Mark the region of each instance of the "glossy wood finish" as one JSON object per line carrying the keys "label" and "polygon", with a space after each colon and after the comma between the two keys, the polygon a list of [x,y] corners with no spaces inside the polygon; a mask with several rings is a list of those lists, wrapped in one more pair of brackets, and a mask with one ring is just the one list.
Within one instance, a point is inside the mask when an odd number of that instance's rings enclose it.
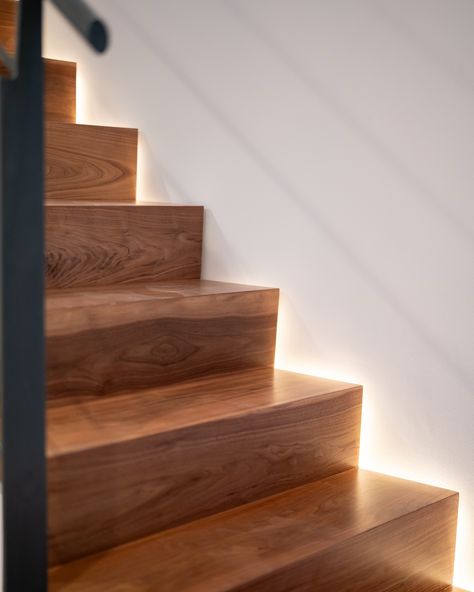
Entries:
{"label": "glossy wood finish", "polygon": [[46,59],[46,179],[47,285],[49,541],[51,563],[64,563],[50,569],[50,591],[56,592],[447,592],[452,577],[457,494],[354,469],[357,463],[362,387],[272,369],[279,291],[200,280],[203,208],[167,205],[135,204],[137,130],[75,124],[75,64]]}
{"label": "glossy wood finish", "polygon": [[45,116],[47,121],[54,122],[75,123],[76,119],[76,63],[57,60],[44,59],[44,70]]}
{"label": "glossy wood finish", "polygon": [[220,375],[93,402],[50,409],[48,414],[49,504],[50,561],[54,563],[67,561],[266,496],[357,466],[362,387],[265,368]]}
{"label": "glossy wood finish", "polygon": [[96,286],[175,279],[199,279],[201,271],[203,208],[198,206],[187,206],[160,204],[80,203],[50,201],[46,206],[47,288]]}
{"label": "glossy wood finish", "polygon": [[[47,121],[56,122],[75,123],[76,119],[76,63],[58,60],[44,59],[44,99],[45,117]],[[15,48],[15,41],[14,30],[11,25],[15,18],[14,10],[4,8],[9,5],[16,5],[18,2],[0,0],[0,44],[8,47],[12,54]],[[7,75],[8,71],[0,60],[0,75]]]}
{"label": "glossy wood finish", "polygon": [[0,45],[11,55],[15,53],[16,45],[16,23],[18,3],[13,0],[0,0]]}
{"label": "glossy wood finish", "polygon": [[46,199],[72,200],[131,201],[135,200],[137,144],[138,135],[136,129],[57,123],[46,123],[46,168],[45,172],[46,182]]}
{"label": "glossy wood finish", "polygon": [[[16,19],[18,3],[13,0],[0,0],[0,45],[5,49],[8,54],[12,56],[15,54],[16,46]],[[9,78],[9,71],[0,58],[0,75]]]}
{"label": "glossy wood finish", "polygon": [[[412,577],[410,577],[408,586],[406,582],[400,582],[383,590],[383,592],[406,592],[407,589],[411,592],[454,592],[457,590],[449,586],[441,585],[439,582],[432,578],[427,577],[422,574]],[[459,592],[465,592],[464,590]]]}
{"label": "glossy wood finish", "polygon": [[278,303],[278,290],[199,280],[177,280],[168,282],[97,288],[50,290],[47,295],[47,324],[48,392],[50,397],[58,399],[81,395],[87,397],[166,384],[216,371],[234,370],[273,364]]}
{"label": "glossy wood finish", "polygon": [[279,495],[225,512],[86,559],[50,570],[50,592],[102,592],[106,590],[178,592],[316,592],[379,592],[392,591],[419,592],[418,584],[426,592],[441,592],[451,578],[458,496],[454,493],[363,471],[350,470]]}

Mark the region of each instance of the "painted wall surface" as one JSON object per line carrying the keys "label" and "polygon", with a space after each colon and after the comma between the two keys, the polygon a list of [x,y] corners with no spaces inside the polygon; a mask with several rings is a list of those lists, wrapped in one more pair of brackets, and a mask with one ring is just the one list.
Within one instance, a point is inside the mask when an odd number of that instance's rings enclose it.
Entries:
{"label": "painted wall surface", "polygon": [[206,205],[204,277],[281,287],[277,365],[284,368],[364,383],[365,395],[361,464],[371,469],[455,489],[462,494],[455,581],[462,587],[474,589],[474,395],[473,391],[474,99],[474,2],[468,0],[116,0],[95,0],[93,4],[109,23],[113,34],[111,51],[103,58],[95,57],[51,6],[47,10],[45,52],[48,56],[79,61],[79,121],[140,128],[139,198]]}

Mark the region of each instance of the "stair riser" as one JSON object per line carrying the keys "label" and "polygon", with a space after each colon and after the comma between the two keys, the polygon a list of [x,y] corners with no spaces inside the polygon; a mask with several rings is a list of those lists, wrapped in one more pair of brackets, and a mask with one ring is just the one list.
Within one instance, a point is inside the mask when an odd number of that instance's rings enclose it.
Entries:
{"label": "stair riser", "polygon": [[201,256],[203,213],[202,207],[93,205],[89,206],[50,205],[46,209],[47,281],[47,288],[103,286],[128,283],[175,279],[199,279],[201,271]]}
{"label": "stair riser", "polygon": [[185,429],[177,433],[161,434],[142,440],[128,442],[52,459],[49,464],[50,510],[50,559],[53,563],[64,562],[220,511],[292,488],[355,466],[358,458],[358,444],[362,393],[359,387],[325,400],[311,399],[261,412]]}
{"label": "stair riser", "polygon": [[46,59],[44,61],[44,107],[46,121],[53,122],[76,123],[76,63]]}
{"label": "stair riser", "polygon": [[117,128],[59,123],[47,123],[45,127],[46,158],[45,175],[45,198],[76,201],[87,200],[122,201],[133,202],[135,198],[136,185],[137,129]]}
{"label": "stair riser", "polygon": [[[0,3],[0,44],[6,51],[10,55],[15,55],[17,30],[16,23],[19,4],[17,2],[1,0]],[[8,78],[10,75],[10,71],[0,59],[0,75]]]}
{"label": "stair riser", "polygon": [[[71,62],[67,62],[56,60],[44,59],[44,114],[47,121],[54,122],[75,123],[76,119],[76,64]],[[0,75],[8,76],[8,70],[0,60]],[[3,11],[0,15],[0,37],[3,37],[1,30],[1,19],[4,15]],[[0,44],[3,44],[0,38]]]}
{"label": "stair riser", "polygon": [[239,592],[346,592],[443,592],[452,578],[458,499],[456,495],[443,500],[368,531],[342,544],[273,573],[266,577],[231,590]]}
{"label": "stair riser", "polygon": [[348,470],[277,495],[190,523],[186,525],[51,570],[51,591],[67,589],[71,592],[118,590],[124,581],[130,590],[150,590],[190,592],[440,592],[446,588],[452,577],[458,497],[455,493],[366,471]]}
{"label": "stair riser", "polygon": [[278,304],[278,290],[264,290],[144,302],[139,305],[135,302],[114,306],[80,308],[66,312],[60,309],[48,312],[47,323],[48,394],[50,398],[65,398],[73,396],[92,396],[166,384],[202,375],[217,370],[222,371],[273,365]]}

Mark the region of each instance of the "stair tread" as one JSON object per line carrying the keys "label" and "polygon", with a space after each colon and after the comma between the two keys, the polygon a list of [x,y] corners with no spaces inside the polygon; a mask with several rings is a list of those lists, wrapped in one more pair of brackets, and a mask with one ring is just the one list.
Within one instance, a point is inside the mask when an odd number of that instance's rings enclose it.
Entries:
{"label": "stair tread", "polygon": [[55,456],[153,435],[162,432],[174,431],[190,426],[263,411],[276,407],[285,407],[300,403],[310,398],[318,398],[321,402],[352,391],[361,391],[361,386],[269,368],[255,368],[208,376],[99,400],[73,403],[62,407],[51,407],[48,412],[48,456]]}
{"label": "stair tread", "polygon": [[263,367],[204,376],[176,383],[172,386],[139,390],[85,403],[74,401],[61,409],[50,404],[48,412],[49,558],[51,564],[64,563],[135,540],[344,471],[357,465],[362,393],[362,387]]}
{"label": "stair tread", "polygon": [[216,371],[229,371],[273,364],[279,291],[275,289],[197,279],[167,280],[105,286],[57,288],[46,290],[46,333],[48,353],[48,396],[62,401],[69,396],[90,396],[122,392],[176,382]]}
{"label": "stair tread", "polygon": [[[142,318],[147,312],[147,305],[165,301],[214,295],[261,291],[276,291],[278,289],[199,279],[189,280],[169,280],[120,285],[53,289],[48,290],[46,296],[47,326],[47,335],[54,334],[58,330],[71,328],[71,317],[64,323],[63,315],[52,315],[51,313],[67,311],[71,312],[87,309],[86,314],[94,307],[103,307],[105,315],[118,322],[131,322],[136,318]],[[121,317],[114,313],[115,308],[117,312],[125,307],[129,308],[132,316],[128,318]]]}
{"label": "stair tread", "polygon": [[66,66],[77,67],[77,62],[76,62],[69,60],[64,60],[55,58],[51,58],[43,57],[43,63],[46,64],[57,64]]}
{"label": "stair tread", "polygon": [[210,373],[273,365],[279,293],[277,289],[192,279],[180,280],[164,280],[107,286],[56,288],[46,290],[47,387],[49,396],[61,403],[71,396],[90,398],[178,382]]}
{"label": "stair tread", "polygon": [[[92,124],[72,122],[74,123],[66,122],[48,122],[47,126],[53,129],[60,129],[70,131],[76,130],[105,131],[109,131],[113,135],[114,132],[127,131],[134,134],[138,134],[138,129],[130,126],[116,125],[108,125]],[[117,136],[116,139],[121,140],[121,136]]]}
{"label": "stair tread", "polygon": [[104,302],[110,304],[110,298],[115,296],[121,301],[134,301],[175,298],[194,296],[203,296],[211,294],[242,292],[260,290],[277,290],[276,288],[202,279],[167,280],[154,282],[138,282],[134,284],[109,286],[68,288],[62,289],[52,289],[47,291],[47,301],[51,303],[53,308],[75,306],[81,301],[77,299],[90,297],[95,302],[101,303],[101,294],[104,294]]}
{"label": "stair tread", "polygon": [[[452,492],[361,470],[349,470],[334,476],[219,514],[68,564],[50,569],[50,590],[68,592],[94,592],[117,589],[137,590],[159,590],[163,592],[220,592],[245,589],[276,589],[269,587],[252,586],[252,582],[265,581],[266,577],[311,559],[351,540],[359,540],[362,534],[456,495]],[[289,590],[288,584],[277,589]]]}
{"label": "stair tread", "polygon": [[185,208],[189,209],[196,208],[202,209],[203,206],[192,204],[185,204],[170,202],[162,202],[140,201],[141,200],[127,202],[123,201],[103,200],[78,200],[56,199],[45,199],[45,206],[48,207],[101,207],[105,208],[112,207],[128,208],[133,207],[139,208],[144,207],[168,207]]}

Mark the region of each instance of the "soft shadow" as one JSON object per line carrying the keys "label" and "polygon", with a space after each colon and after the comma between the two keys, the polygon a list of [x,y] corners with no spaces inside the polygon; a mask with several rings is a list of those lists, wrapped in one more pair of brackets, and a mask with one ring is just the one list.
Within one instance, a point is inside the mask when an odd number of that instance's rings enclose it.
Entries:
{"label": "soft shadow", "polygon": [[304,71],[300,66],[284,48],[255,22],[251,19],[247,13],[237,6],[235,0],[229,0],[222,5],[251,32],[258,41],[274,54],[293,76],[321,101],[378,156],[382,158],[387,165],[394,170],[401,179],[415,190],[417,196],[421,197],[426,205],[438,211],[442,218],[452,226],[456,232],[464,237],[470,244],[474,246],[474,235],[469,226],[455,216],[444,204],[431,188],[427,187],[403,162],[389,147],[381,143],[379,139],[363,126],[345,107],[336,96],[332,94],[313,76]]}
{"label": "soft shadow", "polygon": [[[156,37],[151,37],[147,30],[138,24],[133,13],[125,10],[117,3],[115,10],[120,13],[135,30],[137,40],[149,48],[190,93],[240,146],[298,209],[318,227],[319,231],[328,241],[332,243],[360,275],[411,328],[420,340],[465,388],[472,389],[470,377],[463,367],[433,337],[425,326],[406,308],[404,304],[364,261],[357,256],[354,250],[331,226],[305,199],[279,169],[275,167],[265,154],[247,138],[235,124],[229,120],[225,113],[192,78],[161,44]],[[393,167],[398,169],[400,175],[411,180],[414,187],[420,192],[424,194],[427,201],[438,208],[442,214],[454,224],[456,223],[433,194],[428,193],[402,164],[384,147],[378,144],[327,92],[323,91],[317,82],[307,78],[283,51],[263,34],[239,11],[232,9],[233,13],[255,33],[263,44],[274,51],[280,58],[307,87],[325,101],[344,122],[361,136],[375,151],[380,152]],[[457,228],[465,234],[467,229]]]}
{"label": "soft shadow", "polygon": [[[217,270],[219,277],[228,279],[228,281],[238,281],[242,282],[246,281],[246,273],[241,264],[239,259],[232,249],[229,242],[226,238],[212,212],[205,208],[204,213],[203,245],[211,243],[217,245],[218,251],[210,251],[209,246],[202,251],[202,277],[205,279],[212,279],[207,277],[208,258],[212,256],[213,264],[213,269]],[[168,186],[172,194],[178,197],[179,203],[194,204],[198,201],[188,193],[183,187],[178,179],[160,162],[156,161],[157,165],[161,172],[164,186]],[[213,241],[207,241],[206,237],[210,235],[213,237]]]}
{"label": "soft shadow", "polygon": [[472,97],[474,89],[474,81],[464,77],[460,71],[454,69],[448,61],[434,48],[421,38],[410,28],[409,24],[405,22],[389,9],[376,0],[359,0],[378,18],[387,24],[401,37],[410,43],[424,59],[437,68],[440,73],[445,76],[462,91]]}

